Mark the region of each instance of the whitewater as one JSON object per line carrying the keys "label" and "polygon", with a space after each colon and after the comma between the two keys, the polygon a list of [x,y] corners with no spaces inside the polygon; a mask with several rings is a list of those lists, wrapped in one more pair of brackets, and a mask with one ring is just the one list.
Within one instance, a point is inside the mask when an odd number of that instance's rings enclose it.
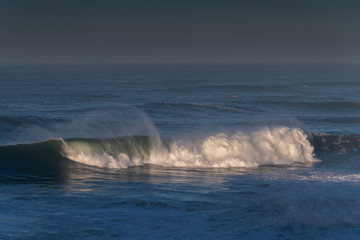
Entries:
{"label": "whitewater", "polygon": [[114,168],[125,168],[145,164],[151,164],[170,167],[213,168],[243,167],[247,168],[273,164],[289,164],[297,162],[309,163],[318,161],[314,158],[313,147],[310,143],[306,134],[301,129],[293,129],[286,127],[279,127],[275,128],[265,128],[246,134],[242,132],[238,132],[232,135],[221,133],[214,136],[209,136],[202,140],[192,140],[168,141],[165,145],[161,143],[161,139],[149,139],[136,137],[132,137],[120,139],[102,140],[69,140],[64,142],[63,149],[63,155],[77,162],[99,167]]}
{"label": "whitewater", "polygon": [[360,235],[360,157],[360,68],[356,65],[292,64],[267,65],[261,64],[215,65],[162,65],[120,64],[111,65],[0,65],[0,239],[358,239]]}

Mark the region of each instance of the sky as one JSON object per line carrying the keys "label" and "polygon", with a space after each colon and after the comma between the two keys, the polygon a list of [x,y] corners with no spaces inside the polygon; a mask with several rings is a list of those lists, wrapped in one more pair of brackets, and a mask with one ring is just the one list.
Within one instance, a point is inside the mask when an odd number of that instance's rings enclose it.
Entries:
{"label": "sky", "polygon": [[354,0],[238,0],[178,0],[117,0],[76,0],[0,0],[0,62],[5,63],[260,63],[303,62],[360,63],[360,1]]}

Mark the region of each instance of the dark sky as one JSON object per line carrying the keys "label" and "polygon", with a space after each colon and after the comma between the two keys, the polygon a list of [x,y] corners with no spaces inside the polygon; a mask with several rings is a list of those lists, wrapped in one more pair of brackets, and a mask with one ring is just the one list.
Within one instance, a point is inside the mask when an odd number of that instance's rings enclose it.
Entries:
{"label": "dark sky", "polygon": [[37,0],[0,0],[0,62],[79,62],[104,63],[108,62],[171,63],[188,63],[209,62],[217,63],[240,62],[360,62],[360,1],[356,0],[244,0],[233,1],[219,0],[177,0],[145,0],[117,1],[103,0],[99,1]]}

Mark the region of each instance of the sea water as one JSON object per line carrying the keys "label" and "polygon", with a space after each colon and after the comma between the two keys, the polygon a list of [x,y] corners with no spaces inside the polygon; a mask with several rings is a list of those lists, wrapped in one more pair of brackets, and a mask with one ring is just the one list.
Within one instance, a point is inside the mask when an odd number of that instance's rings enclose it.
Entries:
{"label": "sea water", "polygon": [[178,64],[59,65],[0,65],[0,239],[358,239],[360,235],[360,97],[360,65],[293,64],[183,65]]}

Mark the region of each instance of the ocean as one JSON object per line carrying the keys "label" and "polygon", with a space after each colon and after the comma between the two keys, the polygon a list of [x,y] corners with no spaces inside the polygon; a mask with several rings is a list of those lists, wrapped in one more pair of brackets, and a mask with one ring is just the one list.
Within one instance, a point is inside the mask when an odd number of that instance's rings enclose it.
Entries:
{"label": "ocean", "polygon": [[360,66],[352,64],[103,64],[7,64],[2,64],[0,71],[0,239],[292,239],[360,239]]}

